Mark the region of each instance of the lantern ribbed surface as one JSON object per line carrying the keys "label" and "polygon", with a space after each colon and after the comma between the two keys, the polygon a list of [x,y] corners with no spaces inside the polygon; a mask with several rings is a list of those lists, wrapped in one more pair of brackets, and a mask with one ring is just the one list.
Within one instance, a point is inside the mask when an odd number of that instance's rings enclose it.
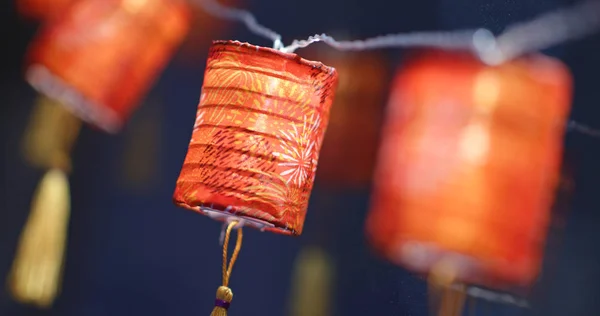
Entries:
{"label": "lantern ribbed surface", "polygon": [[457,269],[457,280],[496,287],[527,286],[537,278],[562,156],[564,130],[571,103],[571,78],[567,69],[559,61],[538,55],[521,59],[495,67],[487,67],[471,56],[439,52],[425,54],[407,63],[395,80],[384,127],[370,214],[367,227],[370,240],[387,258],[414,271],[426,273],[439,261],[451,262]]}
{"label": "lantern ribbed surface", "polygon": [[199,106],[190,144],[174,193],[174,202],[180,206],[202,212],[221,220],[234,216],[245,220],[247,225],[284,234],[297,235],[301,234],[317,166],[317,161],[327,124],[337,78],[336,70],[317,62],[305,60],[296,55],[234,41],[215,41],[210,49]]}
{"label": "lantern ribbed surface", "polygon": [[108,132],[118,131],[150,88],[176,49],[187,33],[189,26],[189,14],[187,2],[177,0],[87,0],[77,2],[59,19],[54,19],[44,26],[29,49],[26,77],[32,86],[45,95],[60,101],[82,119]]}

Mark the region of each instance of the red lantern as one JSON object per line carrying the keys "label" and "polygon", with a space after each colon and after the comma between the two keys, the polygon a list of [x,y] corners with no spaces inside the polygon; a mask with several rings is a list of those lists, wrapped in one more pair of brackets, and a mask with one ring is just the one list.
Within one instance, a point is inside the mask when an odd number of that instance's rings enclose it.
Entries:
{"label": "red lantern", "polygon": [[558,61],[538,55],[524,58],[495,67],[488,67],[470,56],[446,53],[429,53],[407,64],[396,79],[388,110],[378,165],[372,207],[367,227],[371,242],[389,259],[418,272],[426,273],[441,260],[453,264],[458,281],[497,287],[530,285],[538,274],[555,187],[559,174],[565,121],[570,109],[571,79],[568,70]]}
{"label": "red lantern", "polygon": [[227,246],[231,230],[237,223],[286,235],[301,235],[317,166],[318,157],[327,125],[337,79],[337,71],[320,63],[306,60],[293,54],[233,41],[214,41],[210,50],[194,127],[190,144],[173,196],[174,204],[229,222],[224,235],[223,266],[223,285],[218,288],[213,315],[226,315],[233,295],[228,285],[232,268],[241,247],[242,240],[241,227],[238,231],[238,237],[231,261],[227,265]]}
{"label": "red lantern", "polygon": [[184,37],[188,29],[189,20],[187,3],[183,1],[161,0],[88,0],[75,3],[62,19],[53,21],[42,30],[30,49],[28,62],[27,79],[40,92],[60,101],[83,119],[109,132],[116,132],[129,116]]}
{"label": "red lantern", "polygon": [[344,187],[358,187],[367,185],[371,182],[379,140],[379,136],[383,112],[384,98],[388,80],[388,66],[384,55],[370,52],[350,53],[341,54],[327,49],[326,52],[318,51],[314,54],[320,60],[336,68],[340,76],[335,101],[332,108],[329,124],[319,162],[320,166],[317,181],[329,186]]}
{"label": "red lantern", "polygon": [[301,235],[311,189],[313,185],[319,152],[327,124],[337,78],[336,70],[320,63],[306,60],[296,55],[233,41],[215,41],[210,50],[197,116],[188,152],[175,189],[174,200],[177,205],[222,219],[230,215],[245,219],[248,225],[284,234]]}
{"label": "red lantern", "polygon": [[63,12],[71,5],[78,0],[17,0],[16,4],[18,12],[23,16],[27,18],[39,21],[46,21],[51,19]]}

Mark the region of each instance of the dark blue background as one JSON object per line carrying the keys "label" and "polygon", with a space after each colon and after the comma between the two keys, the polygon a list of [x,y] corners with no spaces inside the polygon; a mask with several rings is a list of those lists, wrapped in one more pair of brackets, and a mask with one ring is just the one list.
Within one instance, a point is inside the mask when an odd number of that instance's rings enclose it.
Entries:
{"label": "dark blue background", "polygon": [[[174,207],[171,202],[172,191],[187,148],[198,100],[207,48],[192,62],[171,64],[121,135],[111,136],[85,128],[73,153],[74,169],[71,179],[73,202],[64,290],[52,311],[40,311],[13,303],[5,291],[0,292],[0,315],[118,316],[123,315],[209,315],[220,278],[220,251],[218,240],[221,226],[205,217]],[[319,241],[334,257],[338,267],[335,302],[336,315],[396,315],[417,316],[426,314],[426,289],[423,281],[373,255],[367,247],[362,232],[370,189],[336,190],[317,184],[312,196],[305,234],[297,239],[247,229],[244,246],[233,274],[232,286],[236,295],[230,313],[234,315],[282,315],[286,313],[293,261],[301,247]],[[341,32],[359,38],[387,33],[415,30],[485,27],[497,32],[512,22],[532,17],[536,14],[572,2],[555,0],[424,0],[417,1],[353,0],[253,1],[244,2],[261,22],[283,34],[285,42],[323,32]],[[569,132],[566,141],[571,164],[575,167],[576,188],[566,226],[559,243],[551,243],[543,276],[534,298],[538,315],[600,315],[600,248],[595,238],[599,236],[600,140]],[[4,1],[1,7],[2,64],[0,90],[3,147],[0,222],[0,280],[3,284],[13,256],[20,230],[26,219],[31,195],[43,172],[25,165],[20,155],[19,143],[36,95],[22,80],[21,67],[23,53],[36,28],[17,18],[11,1]],[[600,128],[600,91],[598,84],[600,37],[594,36],[547,52],[563,59],[571,68],[575,78],[575,95],[572,118]],[[329,209],[338,224],[330,226],[329,243],[317,239],[316,214]],[[272,45],[237,25],[228,37],[267,46]],[[128,174],[127,156],[150,165],[146,179]],[[527,312],[488,305],[486,314],[522,315]],[[391,58],[398,61],[403,50],[387,50]]]}

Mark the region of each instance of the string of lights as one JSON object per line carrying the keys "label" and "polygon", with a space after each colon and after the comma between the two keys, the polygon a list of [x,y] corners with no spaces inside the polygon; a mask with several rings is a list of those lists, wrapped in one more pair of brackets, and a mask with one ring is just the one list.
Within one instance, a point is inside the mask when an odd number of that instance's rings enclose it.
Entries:
{"label": "string of lights", "polygon": [[284,52],[293,52],[299,48],[304,48],[316,42],[323,42],[339,50],[352,50],[356,51],[397,47],[427,47],[445,49],[456,49],[473,51],[485,62],[492,65],[499,64],[528,53],[543,50],[562,43],[580,38],[600,30],[600,1],[587,0],[571,7],[543,14],[530,21],[515,24],[510,26],[499,36],[495,36],[489,31],[485,29],[450,31],[418,32],[383,35],[362,40],[340,41],[324,33],[311,36],[303,40],[295,40],[288,46],[284,46],[280,34],[258,23],[254,15],[247,11],[223,6],[215,0],[197,0],[198,4],[209,13],[222,18],[243,22],[252,33],[266,38],[274,42],[273,47]]}
{"label": "string of lights", "polygon": [[[304,48],[314,43],[322,42],[336,49],[344,51],[361,51],[388,48],[425,47],[449,50],[464,50],[473,52],[484,62],[490,65],[497,65],[526,54],[538,51],[592,34],[600,30],[600,1],[592,0],[586,0],[570,7],[542,14],[532,20],[508,26],[504,32],[497,36],[483,28],[471,30],[418,32],[382,35],[362,40],[337,40],[331,36],[324,33],[311,36],[302,40],[294,39],[290,45],[284,46],[281,34],[260,24],[252,13],[245,10],[227,7],[214,0],[196,0],[197,4],[208,13],[221,18],[242,22],[252,33],[273,41],[273,48],[285,52],[291,53],[300,48]],[[600,137],[600,132],[589,127],[574,121],[569,121],[566,129],[575,131],[594,137]]]}
{"label": "string of lights", "polygon": [[592,128],[588,126],[582,124],[578,122],[570,120],[567,125],[567,129],[570,130],[576,131],[580,133],[588,135],[593,137],[600,138],[600,131]]}

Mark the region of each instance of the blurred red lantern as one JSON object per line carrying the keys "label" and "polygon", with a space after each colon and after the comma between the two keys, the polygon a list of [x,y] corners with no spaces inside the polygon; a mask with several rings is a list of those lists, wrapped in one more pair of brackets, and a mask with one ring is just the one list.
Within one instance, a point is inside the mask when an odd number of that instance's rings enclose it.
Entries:
{"label": "blurred red lantern", "polygon": [[184,0],[88,0],[75,3],[61,19],[54,20],[43,29],[30,48],[28,57],[27,80],[40,92],[60,101],[83,119],[109,132],[115,132],[121,127],[156,78],[186,34],[189,26],[188,6]]}
{"label": "blurred red lantern", "polygon": [[210,50],[196,122],[186,158],[175,189],[174,200],[176,204],[221,219],[233,216],[247,220],[245,224],[284,234],[300,235],[302,231],[310,193],[313,185],[319,152],[327,124],[337,78],[336,70],[317,62],[305,60],[296,55],[233,41],[215,41]]}
{"label": "blurred red lantern", "polygon": [[63,12],[71,5],[78,0],[17,0],[16,4],[18,12],[23,16],[29,19],[43,22],[51,19],[55,17]]}
{"label": "blurred red lantern", "polygon": [[[49,16],[42,30],[29,49],[26,76],[30,84],[44,95],[36,107],[31,124],[26,133],[26,155],[30,161],[49,170],[41,182],[32,204],[32,211],[22,233],[9,277],[11,294],[22,303],[32,303],[43,308],[50,307],[59,293],[70,208],[70,191],[66,173],[70,168],[70,149],[77,136],[82,119],[109,132],[116,132],[127,119],[185,35],[188,28],[188,8],[186,2],[174,0],[85,0],[67,6],[65,1],[54,2],[56,11],[65,10],[56,18]],[[78,117],[65,113],[68,108]],[[57,107],[54,103],[66,106]]]}
{"label": "blurred red lantern", "polygon": [[558,61],[538,55],[524,58],[495,67],[489,67],[466,55],[433,52],[425,54],[405,65],[395,81],[384,128],[371,211],[367,226],[371,241],[389,259],[418,272],[426,273],[441,260],[454,265],[457,281],[481,284],[493,287],[527,286],[536,278],[539,269],[555,187],[558,180],[563,143],[564,124],[570,108],[571,80],[568,70]]}
{"label": "blurred red lantern", "polygon": [[345,187],[353,187],[366,185],[371,182],[379,140],[379,135],[388,80],[388,66],[385,55],[371,52],[345,53],[333,52],[329,49],[314,52],[315,58],[335,67],[340,77],[325,139],[319,162],[320,167],[317,177],[318,181],[328,186]]}

